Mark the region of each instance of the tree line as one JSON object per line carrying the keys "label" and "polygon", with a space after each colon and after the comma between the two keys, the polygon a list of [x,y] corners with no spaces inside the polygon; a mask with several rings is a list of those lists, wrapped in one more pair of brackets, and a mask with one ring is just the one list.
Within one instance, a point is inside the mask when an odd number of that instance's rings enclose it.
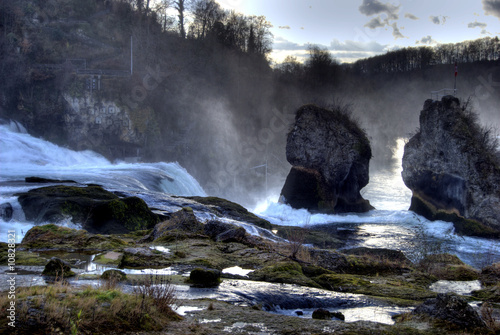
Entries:
{"label": "tree line", "polygon": [[434,47],[425,46],[419,47],[408,47],[388,52],[384,54],[357,61],[349,67],[356,73],[365,74],[384,73],[405,72],[424,69],[434,65],[441,65],[458,63],[459,64],[487,61],[494,61],[500,59],[500,41],[497,35],[493,38],[489,37],[456,43],[440,44]]}

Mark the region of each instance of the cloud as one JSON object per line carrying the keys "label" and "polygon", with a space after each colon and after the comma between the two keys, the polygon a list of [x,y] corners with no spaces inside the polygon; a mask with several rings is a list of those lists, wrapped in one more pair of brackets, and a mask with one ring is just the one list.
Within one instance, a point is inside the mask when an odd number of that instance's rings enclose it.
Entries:
{"label": "cloud", "polygon": [[397,6],[387,3],[383,3],[378,0],[363,0],[363,3],[359,7],[359,11],[366,16],[370,16],[384,13],[388,15],[388,19],[393,20],[397,20],[399,16],[398,17],[399,7],[401,6]]}
{"label": "cloud", "polygon": [[387,25],[388,24],[386,20],[382,21],[381,17],[379,16],[377,16],[364,25],[364,26],[369,28],[371,29],[375,29],[379,27],[383,27]]}
{"label": "cloud", "polygon": [[404,38],[406,37],[402,34],[397,26],[397,24],[395,21],[392,25],[393,31],[393,33],[392,33],[395,38],[396,39],[400,38]]}
{"label": "cloud", "polygon": [[333,39],[328,49],[332,51],[345,51],[358,52],[362,51],[364,52],[368,51],[375,52],[384,52],[387,45],[383,45],[378,43],[374,41],[367,42],[363,42],[348,40],[342,42],[337,39]]}
{"label": "cloud", "polygon": [[410,13],[405,13],[405,18],[408,18],[412,20],[419,20],[419,18],[414,15]]}
{"label": "cloud", "polygon": [[495,16],[500,19],[500,1],[496,0],[482,0],[483,6],[483,11],[484,9],[486,15],[491,15]]}
{"label": "cloud", "polygon": [[449,17],[445,16],[429,16],[430,21],[437,25],[441,24],[445,24],[446,20]]}
{"label": "cloud", "polygon": [[433,44],[437,44],[437,40],[436,42],[430,35],[428,35],[424,37],[419,41],[417,39],[416,44],[422,43],[423,44],[431,45]]}
{"label": "cloud", "polygon": [[286,25],[287,26],[280,26],[277,28],[282,29],[289,29],[287,30],[291,29],[290,26]]}
{"label": "cloud", "polygon": [[474,22],[472,22],[468,24],[468,28],[474,28],[479,27],[483,29],[486,28],[487,24],[485,23],[477,22],[477,20]]}
{"label": "cloud", "polygon": [[306,46],[286,40],[285,38],[279,36],[274,38],[273,50],[302,50],[307,49],[307,46]]}

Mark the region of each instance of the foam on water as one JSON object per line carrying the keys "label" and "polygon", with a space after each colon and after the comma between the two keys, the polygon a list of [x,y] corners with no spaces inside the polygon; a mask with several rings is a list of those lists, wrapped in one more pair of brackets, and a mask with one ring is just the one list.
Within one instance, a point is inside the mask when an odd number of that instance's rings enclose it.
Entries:
{"label": "foam on water", "polygon": [[[0,160],[1,164],[0,177],[0,204],[9,203],[13,206],[13,217],[8,223],[0,219],[0,241],[7,241],[7,230],[16,230],[16,241],[20,242],[25,232],[33,226],[34,222],[27,222],[15,195],[41,186],[40,184],[24,184],[24,178],[31,176],[60,180],[73,180],[81,184],[99,184],[111,191],[131,192],[138,191],[151,191],[183,196],[206,195],[199,183],[182,167],[177,163],[143,163],[129,164],[121,162],[113,164],[101,155],[91,151],[75,151],[61,147],[47,141],[30,136],[20,124],[12,122],[8,124],[0,125]],[[73,228],[79,228],[69,219],[59,224]]]}

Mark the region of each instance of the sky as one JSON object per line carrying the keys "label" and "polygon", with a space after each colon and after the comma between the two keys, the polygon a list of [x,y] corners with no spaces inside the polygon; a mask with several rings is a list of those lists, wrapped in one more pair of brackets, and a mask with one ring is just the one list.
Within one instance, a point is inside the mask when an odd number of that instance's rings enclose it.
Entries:
{"label": "sky", "polygon": [[246,15],[264,15],[273,26],[271,30],[274,37],[273,50],[270,56],[274,62],[281,62],[288,54],[302,61],[308,54],[308,46],[312,44],[328,49],[337,60],[349,63],[361,58],[369,57],[402,47],[417,46],[434,46],[440,43],[455,43],[489,36],[494,37],[500,35],[500,0],[397,0],[393,1],[377,0],[217,0],[224,9],[233,9]]}

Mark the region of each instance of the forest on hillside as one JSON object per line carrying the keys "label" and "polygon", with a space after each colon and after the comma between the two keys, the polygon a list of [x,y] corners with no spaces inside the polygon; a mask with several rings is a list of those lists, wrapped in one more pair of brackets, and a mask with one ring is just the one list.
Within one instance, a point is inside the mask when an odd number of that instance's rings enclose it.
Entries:
{"label": "forest on hillside", "polygon": [[[223,9],[215,0],[17,0],[0,0],[0,77],[0,118],[22,121],[30,133],[63,145],[75,146],[79,149],[92,149],[112,159],[123,158],[108,149],[110,144],[136,150],[144,161],[177,161],[199,180],[208,193],[237,199],[245,203],[251,200],[250,191],[262,191],[267,172],[269,188],[281,186],[289,167],[285,158],[285,140],[295,112],[302,104],[311,103],[326,106],[341,105],[349,109],[365,129],[372,143],[374,157],[372,164],[381,167],[389,165],[396,140],[413,132],[418,124],[418,114],[431,91],[453,86],[455,61],[459,67],[458,94],[461,99],[471,98],[483,122],[499,127],[498,108],[500,73],[500,42],[498,37],[427,47],[404,48],[349,64],[341,64],[325,49],[314,45],[309,48],[309,57],[302,63],[292,56],[275,65],[269,57],[273,42],[270,23],[262,16],[249,16]],[[61,98],[62,92],[81,97],[85,92],[84,74],[99,71],[110,74],[103,82],[102,97],[116,101],[133,116],[138,139],[135,143],[120,142],[110,134],[105,134],[107,146],[71,145],[71,133],[64,129],[65,106]]]}

